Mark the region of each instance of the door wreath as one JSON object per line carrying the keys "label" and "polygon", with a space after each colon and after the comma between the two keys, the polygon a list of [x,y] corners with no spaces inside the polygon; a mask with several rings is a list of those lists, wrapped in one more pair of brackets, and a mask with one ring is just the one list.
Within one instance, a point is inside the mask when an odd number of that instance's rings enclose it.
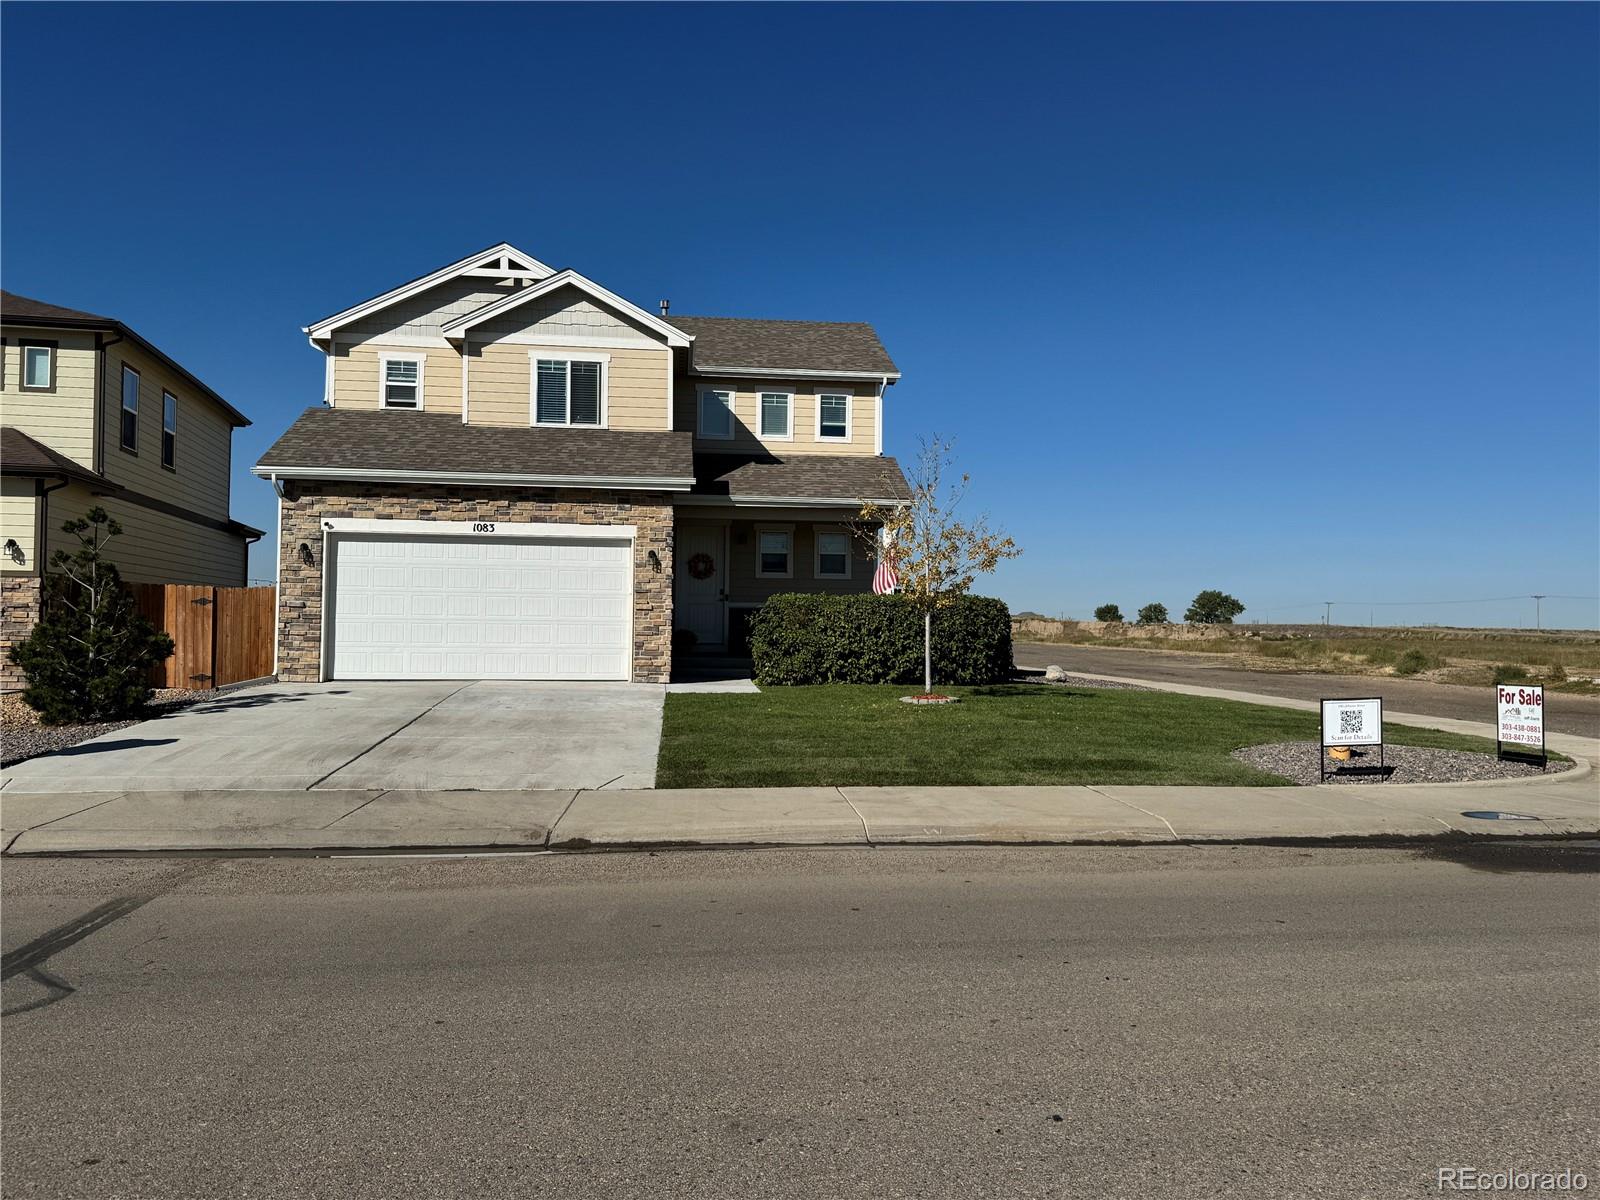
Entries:
{"label": "door wreath", "polygon": [[687,561],[687,569],[692,578],[699,580],[709,579],[715,571],[715,563],[711,556],[703,552],[699,552],[690,556]]}

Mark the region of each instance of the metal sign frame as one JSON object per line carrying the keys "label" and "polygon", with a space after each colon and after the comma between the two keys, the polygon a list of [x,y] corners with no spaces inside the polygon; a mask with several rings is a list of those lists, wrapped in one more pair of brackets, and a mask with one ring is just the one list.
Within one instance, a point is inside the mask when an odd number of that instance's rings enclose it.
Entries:
{"label": "metal sign frame", "polygon": [[1359,701],[1365,703],[1377,702],[1378,708],[1379,738],[1377,744],[1381,755],[1378,766],[1352,768],[1350,774],[1377,774],[1386,782],[1388,777],[1385,759],[1383,733],[1383,701],[1381,696],[1369,697],[1346,697],[1324,698],[1319,701],[1319,782],[1324,782],[1337,771],[1329,772],[1326,767],[1328,747],[1347,744],[1340,742],[1327,742],[1325,738],[1326,724],[1324,718],[1327,704]]}
{"label": "metal sign frame", "polygon": [[[1546,719],[1543,684],[1502,684],[1497,681],[1494,685],[1496,692],[1496,756],[1499,761],[1523,762],[1532,765],[1535,761],[1540,765],[1542,773],[1547,771],[1548,763]],[[1505,743],[1500,739],[1499,692],[1502,687],[1512,688],[1521,687],[1537,687],[1540,692],[1540,727],[1541,741],[1536,755],[1531,748],[1521,743]],[[1504,749],[1507,744],[1521,748],[1509,750]]]}

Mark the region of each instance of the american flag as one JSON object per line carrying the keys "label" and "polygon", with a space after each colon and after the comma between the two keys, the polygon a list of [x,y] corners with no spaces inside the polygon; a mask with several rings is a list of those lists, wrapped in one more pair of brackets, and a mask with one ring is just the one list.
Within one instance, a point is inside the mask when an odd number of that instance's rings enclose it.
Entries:
{"label": "american flag", "polygon": [[895,592],[899,587],[899,578],[893,562],[893,555],[885,553],[880,559],[873,578],[872,587],[875,594],[889,594]]}

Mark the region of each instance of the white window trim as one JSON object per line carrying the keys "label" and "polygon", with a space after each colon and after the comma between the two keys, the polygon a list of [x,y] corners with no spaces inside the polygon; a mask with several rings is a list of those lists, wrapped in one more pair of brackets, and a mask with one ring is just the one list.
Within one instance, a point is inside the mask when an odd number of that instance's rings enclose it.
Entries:
{"label": "white window trim", "polygon": [[[425,411],[424,389],[426,369],[426,354],[382,353],[379,357],[378,388],[379,408],[384,409],[393,408],[397,410],[412,411]],[[387,367],[390,362],[402,362],[413,363],[417,365],[416,401],[415,405],[389,404],[387,396]]]}
{"label": "white window trim", "polygon": [[[755,556],[756,578],[763,579],[792,579],[794,575],[795,543],[794,526],[765,524],[756,526]],[[787,569],[782,572],[766,572],[762,566],[761,537],[767,534],[782,534],[787,540]]]}
{"label": "white window trim", "polygon": [[[818,525],[813,527],[813,578],[818,580],[847,581],[852,578],[852,538],[849,530],[843,527]],[[837,535],[845,538],[845,568],[842,574],[824,573],[821,568],[821,540],[824,535]]]}
{"label": "white window trim", "polygon": [[[162,389],[162,409],[161,422],[162,442],[158,455],[160,467],[176,472],[178,426],[178,397],[168,390]],[[171,463],[166,462],[165,447],[165,438],[168,431],[166,420],[167,399],[172,401],[173,420],[170,432],[173,440],[173,454]]]}
{"label": "white window trim", "polygon": [[[730,441],[734,439],[737,420],[736,406],[737,402],[737,389],[730,387],[711,387],[701,386],[697,391],[696,431],[698,437],[705,440]],[[727,433],[721,434],[707,431],[704,419],[706,396],[722,394],[728,395],[727,414]]]}
{"label": "white window trim", "polygon": [[[759,389],[756,393],[756,414],[758,435],[761,441],[792,441],[794,437],[796,393],[792,390],[777,388]],[[766,434],[763,428],[765,397],[770,396],[784,396],[786,400],[786,431],[780,434]]]}
{"label": "white window trim", "polygon": [[[609,354],[588,352],[582,353],[530,350],[529,354],[530,372],[530,426],[563,427],[590,429],[604,429],[609,427]],[[600,364],[600,408],[598,425],[574,425],[571,421],[571,376],[570,365],[574,362],[588,362]],[[566,420],[562,422],[539,421],[537,411],[538,365],[540,360],[570,364],[566,373]]]}
{"label": "white window trim", "polygon": [[[814,437],[816,441],[833,444],[845,444],[853,441],[853,415],[855,395],[851,391],[840,389],[818,389],[814,398],[816,405],[816,422]],[[827,436],[822,433],[822,400],[824,396],[838,396],[846,399],[846,412],[845,433],[843,437]]]}
{"label": "white window trim", "polygon": [[[19,390],[34,392],[47,392],[55,390],[56,380],[56,353],[57,347],[35,343],[23,345],[20,360]],[[45,355],[46,371],[46,382],[42,384],[29,384],[28,379],[28,367],[30,358],[37,352],[41,352]]]}

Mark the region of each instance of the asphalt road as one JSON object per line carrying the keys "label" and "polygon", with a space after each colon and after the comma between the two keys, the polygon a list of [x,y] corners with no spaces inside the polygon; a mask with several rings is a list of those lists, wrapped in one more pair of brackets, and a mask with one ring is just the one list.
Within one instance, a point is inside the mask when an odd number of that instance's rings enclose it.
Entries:
{"label": "asphalt road", "polygon": [[1525,849],[1475,867],[1413,850],[1158,848],[697,852],[443,860],[8,861],[5,866],[4,1192],[7,1197],[1026,1197],[1431,1196],[1437,1167],[1581,1169],[1600,1180],[1595,875],[1516,868],[1595,863],[1593,854]]}
{"label": "asphalt road", "polygon": [[[1056,663],[1068,671],[1180,683],[1316,701],[1327,697],[1380,695],[1392,710],[1494,724],[1493,691],[1400,678],[1264,672],[1238,669],[1227,656],[1151,650],[1017,642],[1013,651],[1017,666],[1041,668]],[[1600,738],[1600,697],[1546,692],[1546,724],[1548,730]]]}

